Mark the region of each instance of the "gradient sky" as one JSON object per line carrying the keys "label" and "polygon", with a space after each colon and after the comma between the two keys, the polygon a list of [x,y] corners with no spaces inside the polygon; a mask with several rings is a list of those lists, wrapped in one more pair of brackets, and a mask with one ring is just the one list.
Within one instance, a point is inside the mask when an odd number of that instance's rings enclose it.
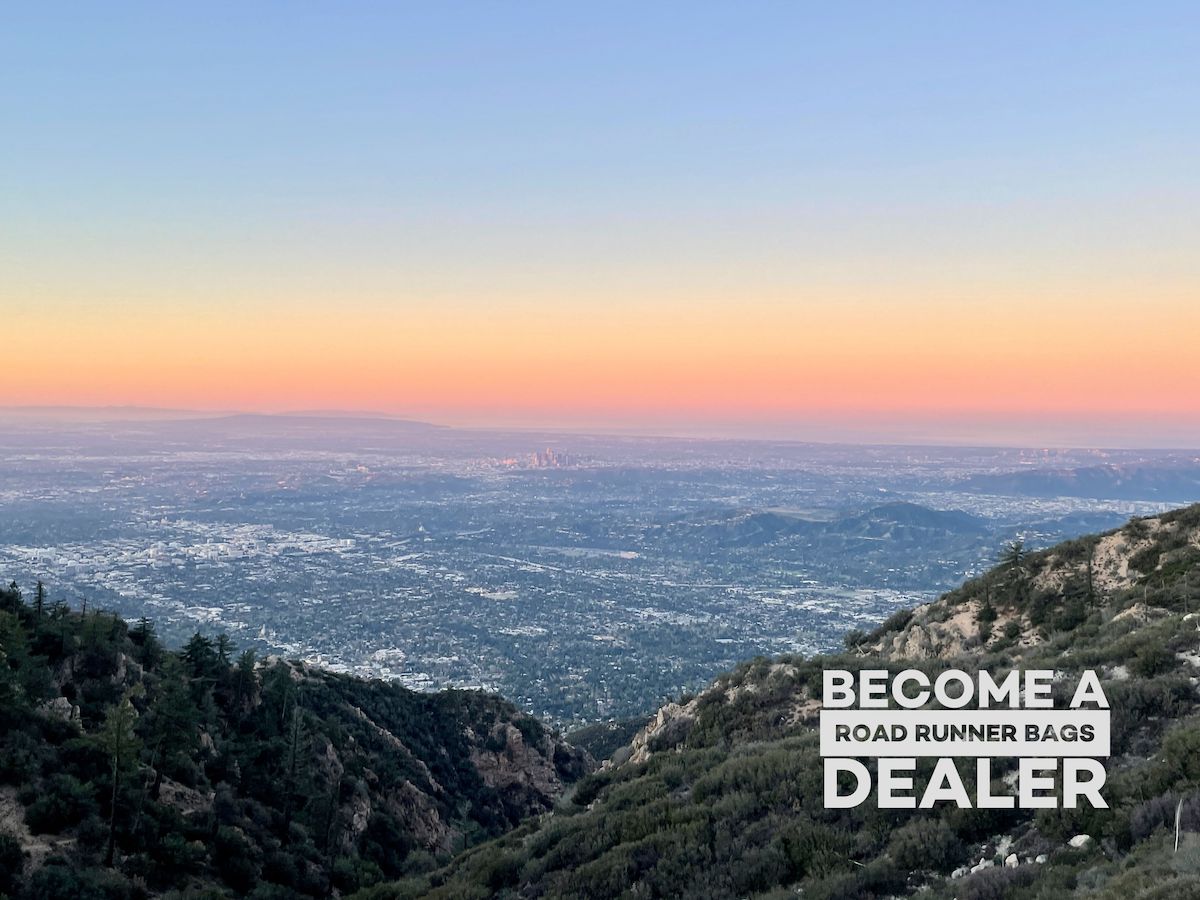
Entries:
{"label": "gradient sky", "polygon": [[213,3],[18,4],[7,9],[0,33],[0,310],[6,338],[0,404],[141,405],[214,409],[373,409],[450,423],[623,428],[814,437],[834,423],[869,438],[1200,445],[1200,7],[1193,3],[534,4]]}

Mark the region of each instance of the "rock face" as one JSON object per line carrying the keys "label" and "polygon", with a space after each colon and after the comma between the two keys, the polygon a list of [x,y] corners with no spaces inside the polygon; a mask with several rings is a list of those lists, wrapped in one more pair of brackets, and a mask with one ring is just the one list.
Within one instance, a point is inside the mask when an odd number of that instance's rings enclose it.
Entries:
{"label": "rock face", "polygon": [[[1021,561],[1003,566],[934,602],[915,608],[905,623],[879,636],[867,649],[884,658],[900,660],[950,659],[1005,641],[1005,646],[1020,650],[1042,642],[1042,629],[1031,619],[1030,599],[1049,598],[1059,607],[1072,591],[1093,607],[1104,604],[1120,592],[1129,590],[1140,578],[1160,570],[1200,550],[1200,528],[1194,521],[1170,514],[1133,520],[1121,529],[1080,542],[1070,542],[1048,551],[1028,555]],[[1142,624],[1166,617],[1168,611],[1138,602],[1116,614],[1115,619],[1130,619]]]}
{"label": "rock face", "polygon": [[685,705],[670,703],[659,709],[654,718],[633,739],[628,760],[635,764],[647,761],[654,752],[677,744],[685,739],[695,720],[696,699]]}
{"label": "rock face", "polygon": [[43,714],[67,722],[78,724],[80,719],[80,710],[65,697],[59,696],[42,703],[39,708]]}
{"label": "rock face", "polygon": [[[793,664],[785,662],[764,663],[763,668],[752,676],[730,683],[719,680],[684,704],[672,702],[660,708],[653,718],[634,737],[628,748],[613,755],[602,768],[609,768],[629,762],[635,764],[645,762],[655,753],[676,748],[687,739],[705,703],[735,704],[748,700],[774,685],[787,684],[795,679],[798,671]],[[788,712],[778,723],[792,725],[804,721],[814,721],[820,710],[820,702],[800,688],[787,688],[783,695],[789,707]]]}
{"label": "rock face", "polygon": [[944,618],[939,618],[945,609],[934,603],[917,608],[909,625],[897,634],[886,636],[876,649],[882,656],[900,659],[945,659],[961,655],[977,644],[981,642],[979,621],[980,603],[968,602]]}
{"label": "rock face", "polygon": [[[408,769],[404,780],[391,784],[371,767],[365,768],[350,796],[341,805],[340,820],[346,824],[341,843],[348,849],[368,830],[374,817],[385,816],[402,823],[416,846],[435,854],[447,854],[462,842],[463,833],[454,817],[461,800],[453,793],[461,788],[443,786],[427,751],[420,753],[408,735],[403,739],[394,731],[404,719],[392,721],[379,715],[386,707],[371,708],[372,692],[389,690],[330,676],[320,670],[300,663],[288,663],[293,679],[314,686],[334,686],[348,692],[339,714],[352,721],[380,754]],[[458,716],[465,756],[459,764],[472,768],[482,784],[499,794],[508,816],[518,819],[550,810],[570,784],[595,768],[592,759],[499,699],[479,697],[473,713],[461,708],[453,713],[436,707],[443,702],[439,695],[418,696],[402,693],[413,702],[430,707],[425,714],[435,717],[450,714]],[[311,769],[331,794],[362,761],[365,741],[339,746],[322,734],[311,741]]]}
{"label": "rock face", "polygon": [[458,831],[447,823],[430,796],[420,791],[410,782],[403,782],[397,790],[385,795],[383,806],[405,823],[418,845],[431,852],[437,853],[448,852],[459,835]]}
{"label": "rock face", "polygon": [[470,759],[486,785],[500,791],[518,805],[527,815],[545,811],[564,790],[563,776],[585,771],[589,763],[583,753],[558,742],[548,734],[536,746],[528,744],[522,731],[510,722],[500,722],[493,727],[482,747],[474,748]]}
{"label": "rock face", "polygon": [[214,792],[204,792],[188,787],[168,778],[164,778],[159,790],[159,801],[174,808],[186,817],[205,814],[211,811],[214,797]]}
{"label": "rock face", "polygon": [[353,848],[367,828],[373,811],[370,794],[361,785],[353,794],[350,799],[342,808],[342,820],[346,823],[342,838],[343,851],[347,852]]}

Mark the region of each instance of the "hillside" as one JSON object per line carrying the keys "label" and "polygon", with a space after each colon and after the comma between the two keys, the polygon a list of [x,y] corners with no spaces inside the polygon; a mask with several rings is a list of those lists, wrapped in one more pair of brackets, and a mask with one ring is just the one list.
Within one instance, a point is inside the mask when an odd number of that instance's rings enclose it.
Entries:
{"label": "hillside", "polygon": [[435,867],[459,849],[498,834],[551,807],[566,787],[589,770],[591,760],[500,698],[473,692],[414,693],[395,685],[340,676],[292,662],[236,654],[226,641],[195,636],[179,653],[164,650],[146,620],[132,627],[112,614],[48,605],[38,590],[27,599],[13,586],[0,592],[0,895],[16,898],[127,898],[153,896],[327,897]]}
{"label": "hillside", "polygon": [[1186,458],[1155,464],[1112,464],[1059,469],[1032,469],[1023,471],[975,475],[963,482],[965,490],[1009,496],[1024,496],[1051,498],[1064,496],[1132,500],[1158,498],[1168,502],[1193,500],[1200,496],[1200,467],[1195,459]]}
{"label": "hillside", "polygon": [[[597,772],[582,780],[548,817],[528,821],[506,836],[467,851],[438,872],[365,891],[372,899],[410,897],[757,897],[859,898],[911,896],[964,899],[1081,897],[1143,900],[1200,897],[1200,557],[1200,505],[1030,554],[1014,544],[997,568],[926,606],[894,616],[872,634],[850,634],[846,653],[833,657],[757,659],[722,677],[699,695],[665,707]],[[824,809],[816,727],[823,668],[921,668],[931,674],[951,666],[968,669],[1054,668],[1060,675],[1055,692],[1069,695],[1082,669],[1098,669],[1112,707],[1112,752],[1105,795],[1112,809],[1011,810],[983,809],[882,810],[870,803],[848,810]],[[1001,794],[1012,767],[999,760],[992,792]],[[1175,808],[1181,809],[1182,841],[1173,851]],[[973,768],[963,769],[969,792],[974,792]]]}
{"label": "hillside", "polygon": [[982,520],[958,510],[942,511],[907,502],[892,502],[829,518],[813,518],[787,512],[764,510],[722,510],[669,523],[662,531],[674,540],[730,546],[757,546],[791,538],[803,538],[819,546],[853,545],[864,540],[887,540],[893,544],[910,546],[918,542],[982,534],[986,530]]}

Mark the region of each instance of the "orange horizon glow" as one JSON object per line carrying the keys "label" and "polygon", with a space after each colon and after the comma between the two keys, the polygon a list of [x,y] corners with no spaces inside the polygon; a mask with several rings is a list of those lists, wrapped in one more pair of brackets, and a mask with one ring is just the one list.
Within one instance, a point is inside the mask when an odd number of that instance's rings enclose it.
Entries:
{"label": "orange horizon glow", "polygon": [[26,309],[8,318],[20,340],[9,344],[0,405],[146,406],[203,409],[366,409],[466,423],[628,422],[662,420],[776,422],[808,416],[886,418],[898,416],[1000,418],[1200,417],[1200,369],[1195,365],[1195,336],[1200,334],[1200,307],[1177,296],[1128,298],[1093,294],[1016,300],[999,297],[965,303],[894,296],[868,303],[855,298],[742,301],[731,299],[613,304],[595,300],[562,304],[510,301],[490,307],[471,304],[375,304],[339,309],[332,304],[250,304],[205,310],[141,305],[126,311]]}
{"label": "orange horizon glow", "polygon": [[449,424],[807,434],[805,422],[852,422],[865,434],[911,434],[910,421],[951,423],[937,432],[1036,442],[1068,422],[1079,438],[1200,442],[1200,181],[1194,10],[1145,11],[1127,5],[1009,10],[982,6],[858,9],[792,3],[750,16],[731,4],[682,17],[669,8],[614,14],[585,7],[411,11],[391,4],[354,16],[292,10],[281,16],[221,3],[201,10],[163,5],[152,15],[114,16],[101,7],[66,17],[32,6],[14,19],[0,65],[8,90],[0,246],[1,406],[123,406],[244,411],[373,410]]}

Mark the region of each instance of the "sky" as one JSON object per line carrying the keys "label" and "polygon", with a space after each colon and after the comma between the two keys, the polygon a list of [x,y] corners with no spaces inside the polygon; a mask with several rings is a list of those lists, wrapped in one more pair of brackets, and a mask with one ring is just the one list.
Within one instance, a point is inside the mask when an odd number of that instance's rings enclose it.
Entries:
{"label": "sky", "polygon": [[1191,3],[784,3],[138,4],[21,4],[6,10],[0,41],[0,319],[6,334],[0,405],[128,405],[221,410],[371,409],[449,424],[612,429],[751,436],[1200,446],[1200,6]]}

